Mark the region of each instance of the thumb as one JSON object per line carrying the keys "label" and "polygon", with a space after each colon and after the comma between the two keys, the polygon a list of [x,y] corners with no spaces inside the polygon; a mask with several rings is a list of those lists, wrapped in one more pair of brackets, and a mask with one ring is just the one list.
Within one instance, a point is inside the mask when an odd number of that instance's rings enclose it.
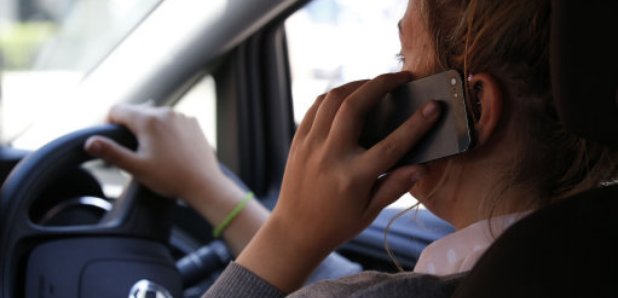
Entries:
{"label": "thumb", "polygon": [[383,177],[376,186],[369,207],[369,211],[373,214],[377,214],[384,208],[395,201],[411,189],[414,184],[424,175],[426,171],[423,166],[417,165],[413,165],[411,166],[401,167]]}
{"label": "thumb", "polygon": [[136,153],[129,149],[105,137],[99,136],[94,136],[89,138],[88,138],[84,144],[84,150],[93,156],[99,158],[135,175],[138,168],[138,158]]}

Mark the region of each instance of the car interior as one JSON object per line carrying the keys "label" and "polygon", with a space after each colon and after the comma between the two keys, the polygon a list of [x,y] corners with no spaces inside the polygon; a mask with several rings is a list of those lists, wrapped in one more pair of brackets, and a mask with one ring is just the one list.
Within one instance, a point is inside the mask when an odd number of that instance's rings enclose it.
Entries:
{"label": "car interior", "polygon": [[[252,190],[264,205],[272,208],[276,202],[287,156],[296,125],[290,45],[286,22],[293,14],[322,0],[221,0],[177,9],[170,1],[157,2],[135,28],[79,81],[79,87],[71,96],[75,111],[93,111],[87,119],[78,112],[68,116],[72,126],[51,129],[44,121],[31,125],[29,131],[50,135],[41,147],[25,150],[8,141],[0,146],[0,253],[0,297],[138,297],[137,293],[162,293],[171,297],[200,297],[232,258],[223,241],[212,238],[210,225],[184,204],[155,194],[108,165],[94,160],[83,151],[83,143],[91,135],[105,135],[134,150],[138,145],[134,136],[122,127],[102,123],[111,101],[179,107],[196,86],[210,85],[213,104],[206,113],[215,124],[212,138],[223,170],[245,188]],[[618,261],[616,254],[617,186],[611,185],[573,197],[534,213],[511,227],[495,242],[470,273],[462,276],[454,297],[618,297]],[[618,3],[606,1],[552,1],[552,86],[561,119],[570,131],[594,141],[618,147],[618,69],[617,46],[610,40],[613,14],[618,11]],[[407,207],[386,208],[370,227],[336,251],[366,269],[396,273],[397,269],[384,246],[385,240],[402,268],[412,269],[423,247],[453,231],[452,227],[423,208],[395,222],[390,221]],[[169,12],[175,9],[187,14],[180,26],[169,28],[154,25],[155,20],[170,21]],[[122,191],[109,195],[105,184],[121,180]],[[54,107],[41,119],[54,121]]]}

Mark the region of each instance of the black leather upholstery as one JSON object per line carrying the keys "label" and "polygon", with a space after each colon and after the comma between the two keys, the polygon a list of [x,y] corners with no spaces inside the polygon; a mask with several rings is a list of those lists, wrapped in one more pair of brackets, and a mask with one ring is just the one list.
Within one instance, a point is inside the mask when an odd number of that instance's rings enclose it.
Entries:
{"label": "black leather upholstery", "polygon": [[618,297],[618,228],[618,185],[580,194],[564,201],[550,206],[530,215],[507,230],[491,247],[483,256],[472,271],[461,283],[454,297],[597,297]]}
{"label": "black leather upholstery", "polygon": [[561,120],[570,131],[580,136],[618,148],[618,50],[616,17],[618,13],[618,0],[552,0],[552,38],[550,52],[553,93]]}

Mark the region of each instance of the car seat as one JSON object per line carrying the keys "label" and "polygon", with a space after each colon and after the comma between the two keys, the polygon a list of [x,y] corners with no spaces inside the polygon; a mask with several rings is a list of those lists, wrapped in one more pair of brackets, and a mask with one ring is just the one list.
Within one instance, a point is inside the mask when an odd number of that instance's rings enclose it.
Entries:
{"label": "car seat", "polygon": [[[453,297],[618,297],[618,219],[618,186],[607,186],[580,194],[537,211],[514,225],[502,234],[481,258],[475,267],[459,284]],[[618,49],[615,17],[618,13],[618,1],[594,0],[552,0],[551,59],[552,88],[560,119],[568,130],[587,139],[618,148]]]}

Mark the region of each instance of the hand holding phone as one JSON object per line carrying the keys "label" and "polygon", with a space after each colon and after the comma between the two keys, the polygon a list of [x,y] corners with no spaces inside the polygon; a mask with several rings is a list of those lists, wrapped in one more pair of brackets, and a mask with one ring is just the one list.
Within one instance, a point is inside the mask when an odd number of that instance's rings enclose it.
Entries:
{"label": "hand holding phone", "polygon": [[404,122],[424,103],[431,100],[436,100],[442,105],[442,111],[441,118],[431,131],[423,138],[421,142],[417,145],[401,159],[398,165],[422,163],[467,151],[472,145],[472,135],[467,113],[463,80],[457,70],[449,70],[413,81],[402,86],[393,91],[376,106],[368,115],[359,142],[364,148],[369,148],[384,138]]}

